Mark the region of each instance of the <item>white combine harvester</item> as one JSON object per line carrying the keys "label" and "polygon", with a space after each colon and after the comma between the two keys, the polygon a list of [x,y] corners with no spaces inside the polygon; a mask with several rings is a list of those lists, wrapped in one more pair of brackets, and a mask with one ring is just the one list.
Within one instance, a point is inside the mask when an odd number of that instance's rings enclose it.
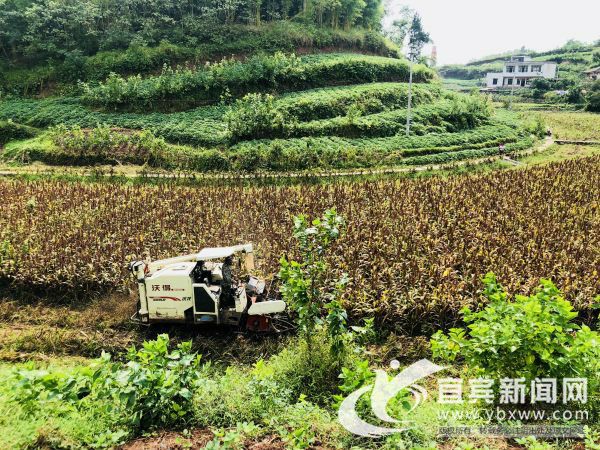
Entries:
{"label": "white combine harvester", "polygon": [[[139,298],[137,310],[131,320],[142,324],[163,323],[224,324],[242,327],[254,331],[280,331],[276,325],[278,319],[287,326],[287,321],[277,317],[287,309],[284,301],[266,299],[265,282],[249,274],[254,270],[254,260],[252,243],[230,247],[204,248],[199,253],[155,261],[134,261],[129,266],[138,283],[139,289]],[[235,265],[246,280],[232,274]]]}

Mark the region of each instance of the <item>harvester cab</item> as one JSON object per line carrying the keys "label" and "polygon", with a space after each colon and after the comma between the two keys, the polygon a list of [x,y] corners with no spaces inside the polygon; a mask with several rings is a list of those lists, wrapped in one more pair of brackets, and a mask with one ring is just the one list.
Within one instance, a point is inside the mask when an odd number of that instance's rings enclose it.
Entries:
{"label": "harvester cab", "polygon": [[204,248],[199,253],[154,261],[133,261],[129,267],[138,283],[139,297],[137,311],[131,319],[141,324],[162,323],[225,324],[242,327],[255,331],[267,331],[273,328],[272,320],[275,316],[285,311],[286,305],[284,301],[266,299],[265,282],[251,274],[254,269],[254,259],[252,243],[229,247]]}

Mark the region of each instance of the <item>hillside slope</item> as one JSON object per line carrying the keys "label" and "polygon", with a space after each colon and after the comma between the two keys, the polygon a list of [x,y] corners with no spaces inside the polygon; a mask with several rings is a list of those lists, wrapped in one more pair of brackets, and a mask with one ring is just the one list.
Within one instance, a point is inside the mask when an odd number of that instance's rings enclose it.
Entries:
{"label": "hillside slope", "polygon": [[237,0],[233,1],[207,0],[140,2],[133,0],[67,0],[59,2],[47,0],[0,1],[0,93],[35,95],[68,88],[79,80],[88,81],[104,80],[112,72],[122,75],[145,74],[160,71],[163,66],[196,65],[234,55],[239,58],[259,52],[271,53],[278,51],[305,53],[316,51],[355,51],[386,56],[397,56],[397,48],[379,33],[382,10],[381,0],[371,0],[341,4],[321,10],[316,6],[307,10],[308,2],[300,0]]}
{"label": "hillside slope", "polygon": [[[131,164],[169,170],[214,171],[295,171],[427,164],[481,157],[497,153],[499,144],[507,144],[510,150],[529,146],[532,140],[511,114],[495,114],[489,101],[481,97],[458,95],[441,89],[434,70],[422,64],[413,65],[413,110],[410,118],[407,111],[410,65],[380,31],[381,0],[336,3],[326,8],[323,3],[296,0],[278,1],[238,0],[231,2],[192,0],[185,5],[163,1],[142,6],[132,0],[69,0],[59,3],[43,0],[0,3],[1,23],[13,28],[12,35],[0,33],[0,51],[6,57],[0,65],[0,78],[5,100],[0,92],[0,160],[7,164],[43,163],[62,166]],[[408,118],[412,124],[410,137],[404,132]]]}

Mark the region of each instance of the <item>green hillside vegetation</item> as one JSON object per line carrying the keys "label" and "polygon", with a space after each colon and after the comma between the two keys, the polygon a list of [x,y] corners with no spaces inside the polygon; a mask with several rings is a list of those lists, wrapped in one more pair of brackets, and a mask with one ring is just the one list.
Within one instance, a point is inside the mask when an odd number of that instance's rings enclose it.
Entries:
{"label": "green hillside vegetation", "polygon": [[[86,98],[21,99],[7,100],[0,104],[0,118],[40,129],[36,135],[27,139],[14,139],[6,145],[1,157],[5,161],[23,163],[38,161],[57,165],[137,164],[160,168],[202,171],[277,171],[349,168],[431,164],[487,156],[497,153],[499,143],[509,144],[508,149],[523,149],[533,144],[528,135],[509,112],[494,112],[488,100],[477,95],[468,96],[443,90],[437,83],[418,83],[413,86],[412,136],[405,137],[407,83],[388,82],[313,89],[279,95],[253,93],[236,100],[170,113],[101,112],[88,108]],[[362,56],[343,57],[349,63],[359,62],[353,73],[358,74],[364,69]],[[340,55],[314,58],[318,61],[339,60]]]}
{"label": "green hillside vegetation", "polygon": [[[238,97],[250,92],[275,91],[281,92],[307,89],[324,86],[383,81],[408,81],[409,71],[408,64],[405,60],[353,54],[332,54],[299,58],[292,54],[277,53],[269,56],[254,56],[243,62],[232,59],[194,69],[164,69],[160,75],[143,78],[139,75],[125,79],[114,74],[96,87],[83,83],[83,100],[91,105],[117,109],[179,109],[204,103],[215,103],[224,97]],[[417,66],[413,75],[414,82],[429,82],[435,74],[424,66]]]}
{"label": "green hillside vegetation", "polygon": [[344,0],[325,8],[325,4],[300,0],[230,0],[192,0],[184,3],[167,0],[148,5],[130,0],[69,0],[61,3],[48,0],[9,0],[0,3],[0,92],[29,95],[68,88],[78,81],[102,81],[112,73],[127,75],[160,71],[164,64],[172,68],[179,64],[200,64],[208,60],[217,61],[224,56],[253,54],[260,51],[271,53],[278,51],[352,50],[388,56],[397,56],[397,48],[379,33],[380,20],[383,13],[381,0]]}
{"label": "green hillside vegetation", "polygon": [[1,129],[0,160],[7,164],[27,164],[36,161],[53,165],[133,164],[168,170],[219,171],[295,171],[431,164],[495,155],[501,142],[514,150],[532,145],[529,134],[510,113],[498,115],[484,96],[456,94],[442,89],[435,71],[424,64],[413,64],[411,136],[405,136],[410,65],[381,31],[382,2],[378,0],[342,0],[334,4],[318,1],[194,0],[184,5],[162,1],[147,7],[128,1],[71,0],[59,4],[45,0],[8,1],[1,4],[0,51],[6,56],[0,66],[4,96],[0,98],[0,120],[9,125]]}

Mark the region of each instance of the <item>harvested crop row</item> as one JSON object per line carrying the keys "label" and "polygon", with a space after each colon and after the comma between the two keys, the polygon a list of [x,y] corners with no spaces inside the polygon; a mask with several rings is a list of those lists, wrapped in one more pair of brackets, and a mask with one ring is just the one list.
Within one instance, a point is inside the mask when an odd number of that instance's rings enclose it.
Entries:
{"label": "harvested crop row", "polygon": [[150,254],[154,259],[196,251],[202,247],[250,241],[257,245],[259,269],[266,274],[275,274],[281,253],[292,252],[291,216],[299,213],[320,214],[324,208],[334,205],[347,220],[350,228],[333,253],[332,267],[348,272],[352,280],[346,304],[354,317],[376,316],[380,322],[417,334],[454,321],[462,305],[476,302],[480,276],[492,269],[512,292],[529,292],[541,277],[551,277],[580,310],[589,310],[593,297],[600,292],[599,270],[600,259],[600,158],[594,157],[519,171],[500,172],[484,176],[442,179],[365,181],[311,186],[271,187],[211,186],[199,187],[93,184],[46,181],[28,182],[15,180],[0,182],[3,207],[0,211],[0,280],[14,289],[38,290],[46,295],[66,294],[80,297],[132,286],[125,266],[129,260]]}

